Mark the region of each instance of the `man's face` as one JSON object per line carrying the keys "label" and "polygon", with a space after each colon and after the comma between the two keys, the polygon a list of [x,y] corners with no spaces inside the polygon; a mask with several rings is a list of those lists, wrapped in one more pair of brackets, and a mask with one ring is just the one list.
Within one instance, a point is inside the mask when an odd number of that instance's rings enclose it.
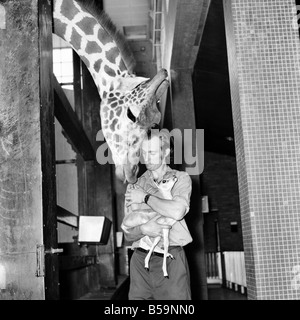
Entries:
{"label": "man's face", "polygon": [[158,136],[154,136],[156,137],[153,137],[149,140],[145,139],[142,144],[141,148],[142,154],[142,160],[148,170],[153,171],[159,168],[162,164],[164,159],[164,155],[162,151],[161,144],[162,143]]}

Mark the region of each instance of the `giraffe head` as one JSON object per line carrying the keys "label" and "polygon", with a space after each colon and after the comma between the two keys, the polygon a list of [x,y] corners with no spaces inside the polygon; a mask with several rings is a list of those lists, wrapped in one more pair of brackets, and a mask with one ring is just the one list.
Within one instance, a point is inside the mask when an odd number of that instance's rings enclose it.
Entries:
{"label": "giraffe head", "polygon": [[167,80],[167,71],[163,69],[151,80],[142,77],[124,76],[116,77],[110,85],[110,90],[103,95],[100,111],[102,126],[102,130],[107,143],[112,153],[113,160],[116,167],[116,174],[119,179],[131,183],[135,183],[137,179],[138,169],[138,165],[140,157],[140,146],[149,129],[160,122],[161,115],[157,107],[158,101],[167,88],[169,84]]}
{"label": "giraffe head", "polygon": [[159,190],[160,190],[164,193],[168,193],[171,192],[171,191],[178,179],[175,174],[166,174],[163,179],[159,182],[154,181],[154,182]]}

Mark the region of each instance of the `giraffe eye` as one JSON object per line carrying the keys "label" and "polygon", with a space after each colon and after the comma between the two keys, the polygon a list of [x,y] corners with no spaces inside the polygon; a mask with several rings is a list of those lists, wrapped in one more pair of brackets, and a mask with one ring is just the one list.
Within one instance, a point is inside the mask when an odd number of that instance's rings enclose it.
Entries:
{"label": "giraffe eye", "polygon": [[129,107],[127,110],[127,116],[131,121],[135,123],[136,122],[136,118],[131,111]]}
{"label": "giraffe eye", "polygon": [[166,183],[166,180],[162,180],[162,183]]}

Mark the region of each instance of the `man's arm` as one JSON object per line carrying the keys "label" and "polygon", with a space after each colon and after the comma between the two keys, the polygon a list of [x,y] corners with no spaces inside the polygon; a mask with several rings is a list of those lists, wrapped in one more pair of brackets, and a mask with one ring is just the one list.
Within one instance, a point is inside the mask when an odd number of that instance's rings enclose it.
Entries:
{"label": "man's arm", "polygon": [[[128,241],[132,242],[136,241],[140,239],[146,235],[153,237],[161,236],[162,234],[162,229],[165,228],[170,228],[170,226],[159,224],[156,221],[159,216],[153,218],[144,224],[134,227],[129,228],[124,224],[124,220],[133,213],[132,208],[128,203],[128,202],[125,195],[125,201],[124,212],[125,216],[121,225],[122,230],[123,228],[125,239]],[[132,190],[132,186],[128,184],[126,192],[127,194],[128,190]]]}
{"label": "man's arm", "polygon": [[129,228],[125,227],[122,223],[121,228],[123,229],[125,238],[128,241],[133,242],[138,240],[142,238],[143,236],[143,235],[141,231],[141,226],[133,227],[134,228]]}
{"label": "man's arm", "polygon": [[[177,220],[181,220],[189,210],[189,202],[191,191],[191,181],[190,177],[186,174],[182,174],[180,178],[174,187],[173,200],[163,199],[153,195],[150,196],[147,203],[154,211],[163,216],[171,218]],[[146,193],[144,189],[138,186],[135,189],[131,190],[124,195],[127,200],[127,205],[134,203],[143,203]]]}
{"label": "man's arm", "polygon": [[169,229],[172,227],[170,226],[157,223],[157,219],[161,217],[157,216],[156,216],[144,224],[136,227],[130,228],[125,227],[123,224],[121,226],[124,231],[124,233],[126,240],[131,241],[136,241],[143,237],[144,236],[154,237],[161,236],[163,235],[162,230],[165,229]]}
{"label": "man's arm", "polygon": [[182,202],[175,200],[170,200],[164,199],[151,195],[148,200],[147,204],[155,211],[161,215],[177,220],[181,220],[185,215],[186,211],[186,207],[185,206]]}
{"label": "man's arm", "polygon": [[[147,204],[157,213],[163,216],[175,219],[176,220],[181,220],[184,216],[186,212],[186,206],[182,202],[177,200],[173,200],[163,199],[153,195],[150,195]],[[129,193],[129,197],[133,197],[130,200],[127,196],[127,199],[126,205],[129,207],[133,203],[143,203],[144,199],[147,194],[141,187],[137,186],[135,190],[134,190]]]}

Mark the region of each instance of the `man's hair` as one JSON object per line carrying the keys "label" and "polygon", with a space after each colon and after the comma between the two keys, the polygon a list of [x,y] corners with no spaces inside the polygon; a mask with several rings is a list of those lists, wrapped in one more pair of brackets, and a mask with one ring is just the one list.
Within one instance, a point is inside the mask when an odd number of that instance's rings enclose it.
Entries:
{"label": "man's hair", "polygon": [[162,142],[162,147],[163,149],[170,148],[170,135],[168,130],[166,129],[160,129],[162,130],[156,129],[149,129],[147,133],[147,140],[149,140],[156,136],[159,137]]}
{"label": "man's hair", "polygon": [[152,129],[148,130],[146,138],[148,140],[152,139],[154,137],[158,137],[161,141],[162,143],[161,148],[164,153],[166,149],[170,149],[170,153],[167,159],[169,160],[168,162],[167,160],[168,164],[170,160],[170,158],[173,152],[173,137],[172,137],[167,129],[160,129],[162,130],[156,129]]}

